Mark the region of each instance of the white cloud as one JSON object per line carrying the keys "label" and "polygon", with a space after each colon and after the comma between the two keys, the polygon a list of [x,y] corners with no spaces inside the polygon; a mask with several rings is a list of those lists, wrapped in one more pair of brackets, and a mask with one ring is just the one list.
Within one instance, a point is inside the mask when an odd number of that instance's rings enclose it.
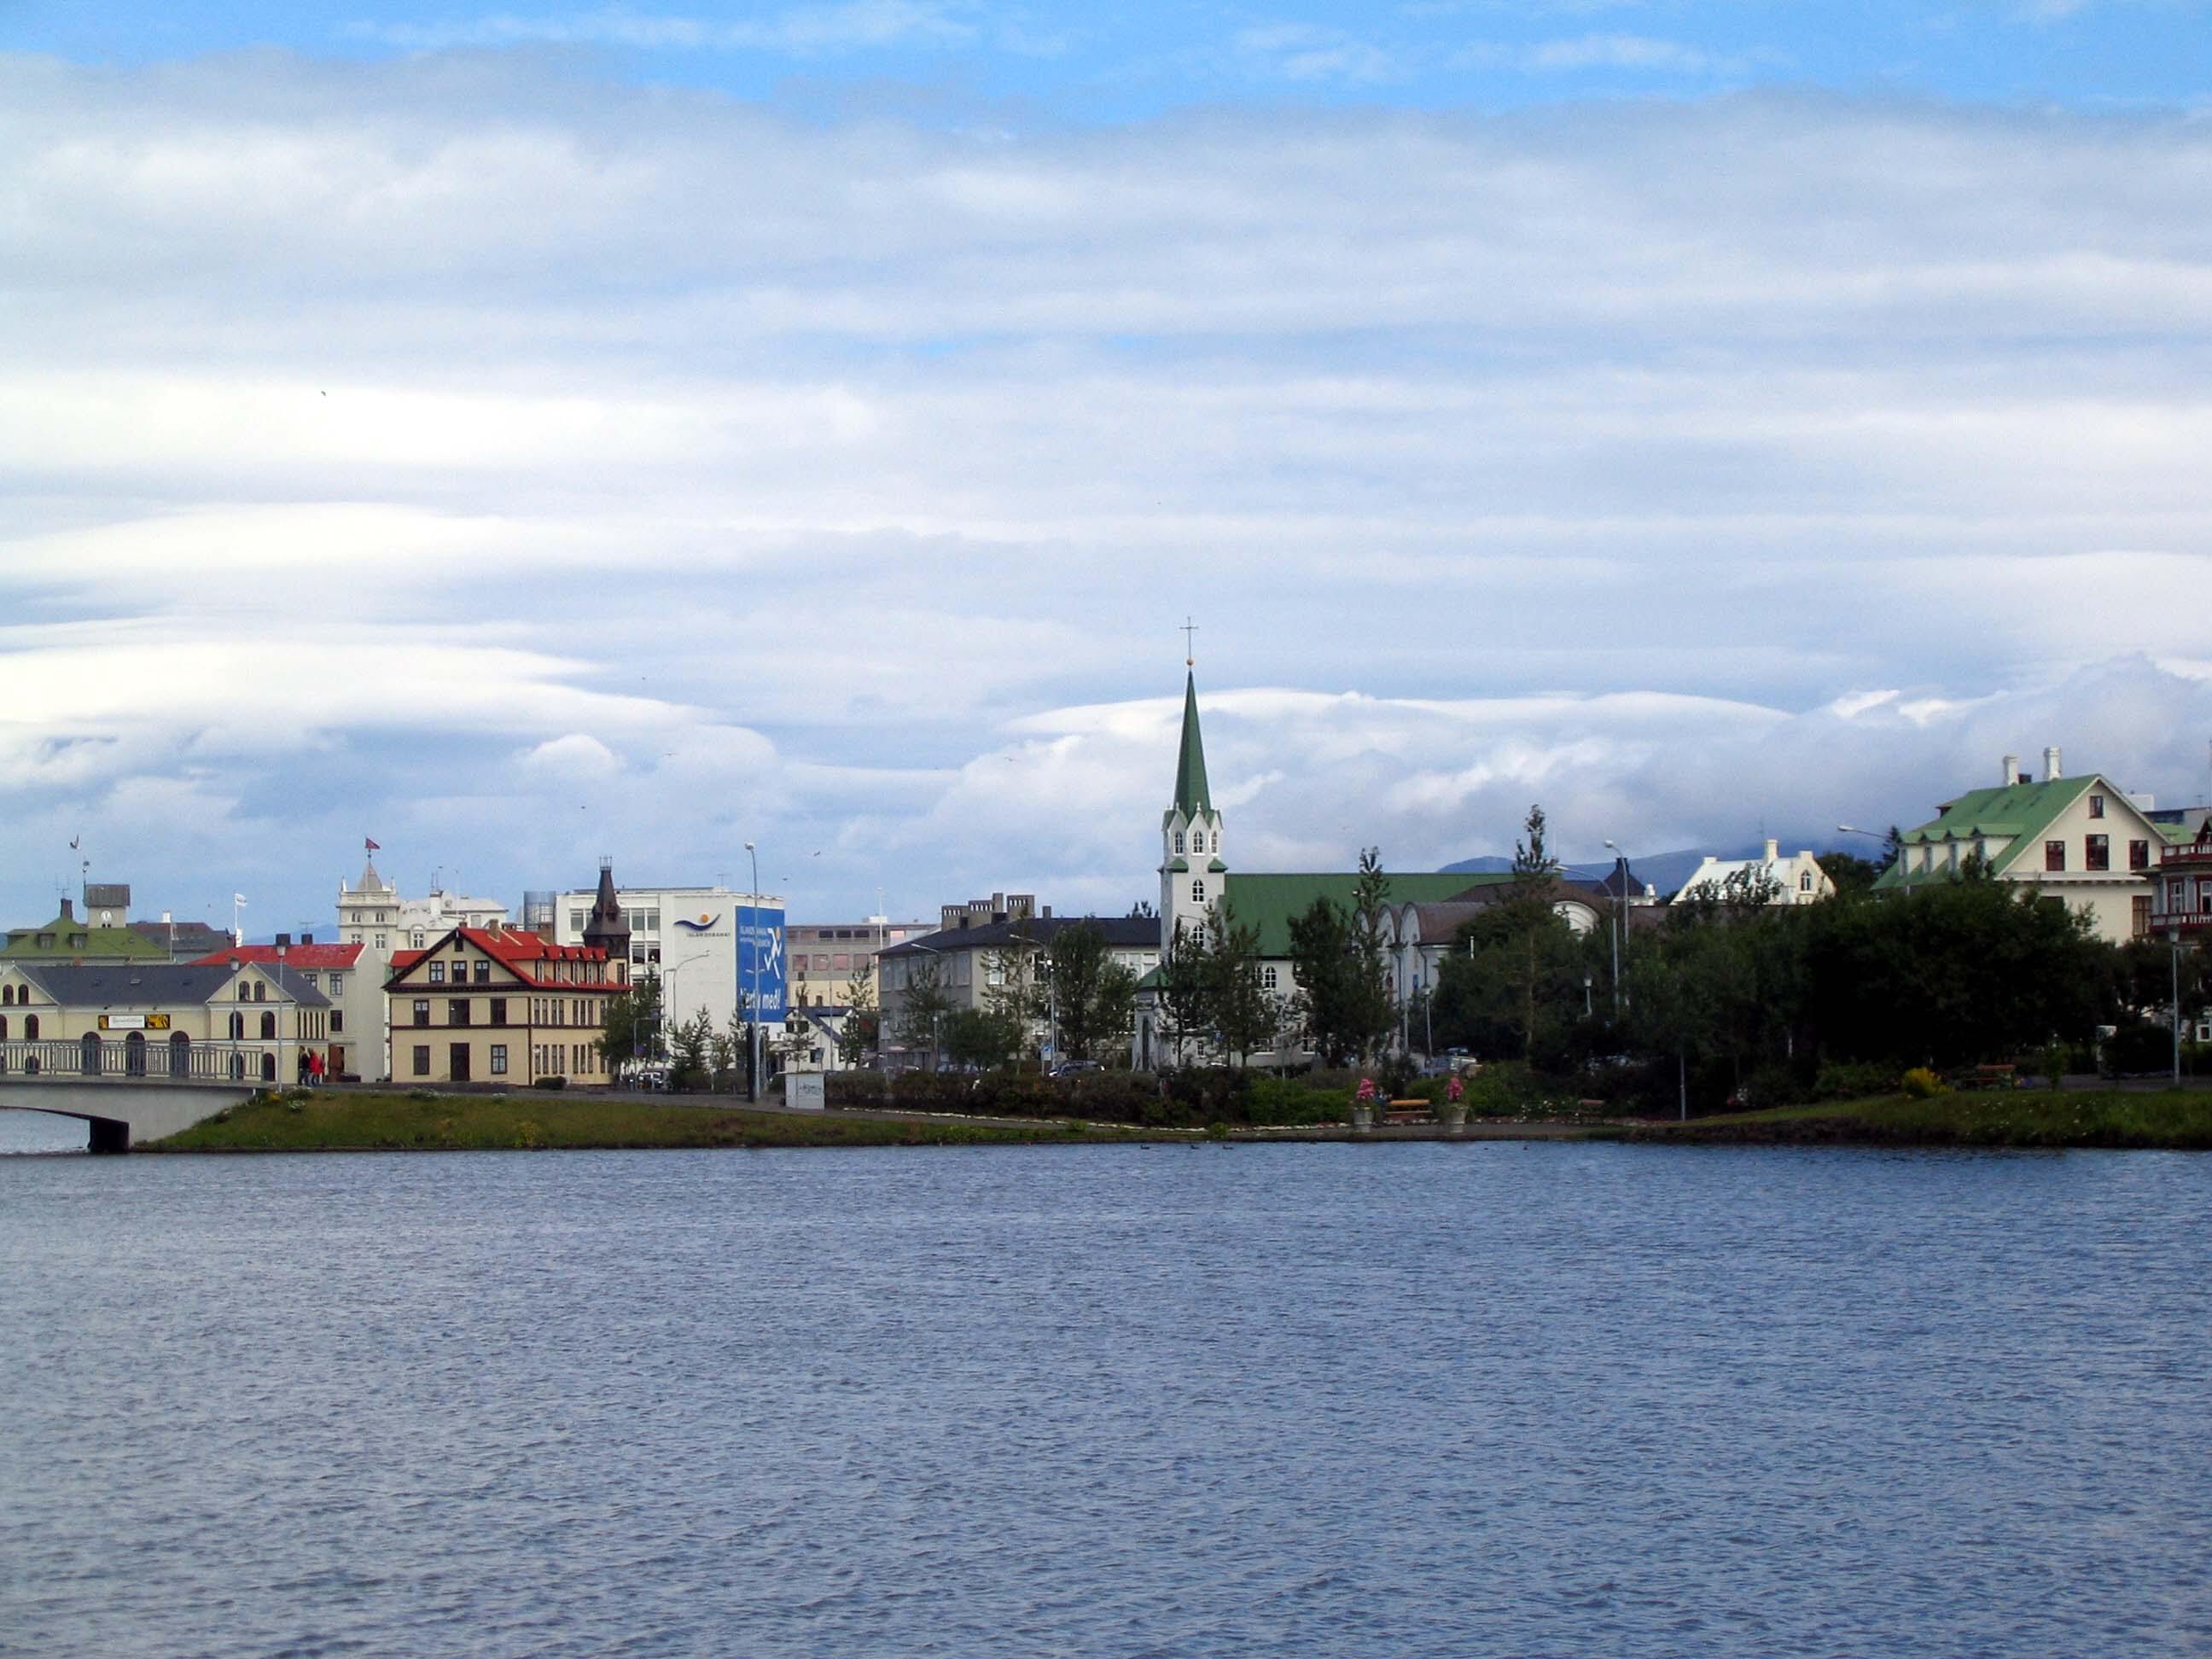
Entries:
{"label": "white cloud", "polygon": [[[27,848],[88,824],[140,860],[140,882],[251,855],[264,889],[348,852],[375,814],[387,846],[483,845],[507,888],[585,879],[601,851],[679,877],[757,839],[845,910],[1032,883],[1101,904],[1146,893],[1187,613],[1195,616],[1218,789],[1236,805],[1244,864],[1340,860],[1370,841],[1407,865],[1506,846],[1534,792],[1577,834],[1717,843],[1753,823],[1894,817],[2051,737],[2167,794],[2193,781],[2203,649],[2191,603],[2212,556],[2212,403],[2202,369],[2212,341],[2212,130],[2197,123],[1761,97],[1492,118],[1221,116],[977,139],[872,119],[803,125],[710,98],[579,86],[526,60],[461,53],[398,65],[307,65],[274,55],[94,76],[23,58],[0,61],[0,225],[13,286],[0,325],[0,797]],[[1347,42],[1257,28],[1255,69]],[[143,828],[164,789],[198,802],[173,848]]]}

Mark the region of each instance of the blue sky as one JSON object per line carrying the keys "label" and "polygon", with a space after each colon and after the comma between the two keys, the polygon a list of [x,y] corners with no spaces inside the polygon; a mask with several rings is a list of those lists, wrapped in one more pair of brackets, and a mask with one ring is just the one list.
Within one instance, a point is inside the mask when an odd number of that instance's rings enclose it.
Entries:
{"label": "blue sky", "polygon": [[1180,623],[1194,615],[1213,768],[1239,868],[1342,867],[1367,843],[1404,868],[1505,848],[1539,799],[1565,854],[1829,839],[1833,823],[1907,822],[2045,744],[2169,802],[2207,794],[2212,669],[2199,611],[2212,549],[2212,13],[2184,1],[1914,9],[1664,3],[1068,10],[868,0],[742,9],[0,7],[0,908],[49,915],[75,837],[149,907],[222,921],[244,890],[258,929],[322,925],[366,835],[410,890],[437,872],[501,896],[589,881],[602,852],[641,881],[713,879],[760,842],[764,879],[824,919],[1018,890],[1076,910],[1149,896],[1183,665]]}
{"label": "blue sky", "polygon": [[364,5],[304,2],[194,8],[33,4],[5,9],[16,48],[124,66],[276,45],[310,57],[362,58],[453,48],[551,47],[589,58],[593,73],[835,108],[854,88],[924,111],[931,92],[957,106],[1003,100],[1046,118],[1114,121],[1224,103],[1488,110],[1596,98],[1685,97],[1763,85],[2095,109],[2191,105],[2205,96],[2208,15],[2201,0],[1967,0],[1957,5],[1814,5],[1794,0],[1412,0],[1395,5],[1132,3],[1099,8],[944,0],[849,0],[774,6],[600,5]]}

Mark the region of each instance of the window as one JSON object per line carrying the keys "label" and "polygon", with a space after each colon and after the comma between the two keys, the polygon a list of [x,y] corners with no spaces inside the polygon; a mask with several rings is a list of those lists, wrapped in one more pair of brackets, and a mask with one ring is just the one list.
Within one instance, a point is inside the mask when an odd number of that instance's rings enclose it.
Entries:
{"label": "window", "polygon": [[2091,871],[2106,871],[2110,869],[2109,836],[2102,834],[2091,834],[2085,838],[2085,869]]}
{"label": "window", "polygon": [[228,1020],[228,1036],[233,1041],[242,1041],[245,1034],[244,1014],[234,1012],[230,1014]]}
{"label": "window", "polygon": [[256,981],[253,989],[253,1000],[259,1002],[265,1000],[267,987],[264,982]]}
{"label": "window", "polygon": [[587,921],[587,913],[582,910],[572,910],[569,915],[570,927],[572,931],[580,934],[586,927]]}
{"label": "window", "polygon": [[503,998],[489,1000],[489,1023],[497,1027],[507,1024],[507,1000]]}
{"label": "window", "polygon": [[25,1016],[24,1024],[24,1041],[35,1041],[39,1039],[40,1032],[40,1017],[34,1014]]}
{"label": "window", "polygon": [[428,1045],[414,1045],[411,1051],[412,1075],[418,1077],[428,1077],[430,1068],[430,1048]]}
{"label": "window", "polygon": [[2106,815],[2106,797],[2100,793],[2092,793],[2088,798],[2088,817],[2094,819],[2102,819]]}
{"label": "window", "polygon": [[1185,851],[1183,832],[1176,831],[1173,837],[1173,851],[1179,855]]}
{"label": "window", "polygon": [[419,950],[426,947],[426,934],[421,931],[414,931],[411,935],[412,948]]}
{"label": "window", "polygon": [[474,963],[473,979],[475,983],[487,985],[489,981],[491,963],[488,958],[479,958]]}
{"label": "window", "polygon": [[2148,895],[2136,895],[2132,900],[2132,931],[2134,938],[2142,939],[2149,937],[2152,923],[2152,900]]}
{"label": "window", "polygon": [[1277,989],[1279,985],[1279,975],[1277,967],[1270,965],[1263,967],[1261,974],[1261,984],[1263,988],[1270,991]]}
{"label": "window", "polygon": [[342,1033],[343,1030],[343,1011],[334,1007],[330,1012],[329,1020],[329,1030],[333,1034]]}
{"label": "window", "polygon": [[448,1001],[448,1024],[452,1026],[465,1026],[471,1024],[471,1005],[466,1000],[454,999]]}
{"label": "window", "polygon": [[1798,888],[1801,892],[1810,893],[1813,890],[1813,879],[1810,871],[1801,871],[1799,875]]}
{"label": "window", "polygon": [[1206,901],[1206,883],[1202,880],[1194,880],[1191,885],[1191,896],[1194,902],[1203,904]]}
{"label": "window", "polygon": [[2045,872],[2063,872],[2066,868],[2066,855],[2065,842],[2062,840],[2048,840],[2045,843]]}
{"label": "window", "polygon": [[498,1076],[507,1074],[507,1047],[503,1044],[494,1044],[489,1047],[489,1071],[490,1075]]}
{"label": "window", "polygon": [[429,1001],[426,999],[418,999],[412,1001],[412,1024],[418,1027],[427,1027],[429,1024]]}
{"label": "window", "polygon": [[305,987],[312,991],[319,988],[317,975],[312,971],[304,971],[301,975]]}
{"label": "window", "polygon": [[429,983],[441,985],[445,983],[445,973],[446,964],[441,960],[434,960],[428,964],[428,979]]}
{"label": "window", "polygon": [[2145,840],[2131,840],[2129,844],[2129,866],[2130,870],[2138,871],[2147,870],[2149,866],[2149,843]]}
{"label": "window", "polygon": [[378,933],[374,935],[374,949],[380,952],[385,951],[387,947],[387,935],[382,933]]}
{"label": "window", "polygon": [[277,1018],[275,1012],[264,1012],[260,1015],[259,1031],[261,1039],[264,1041],[274,1040],[277,1035]]}

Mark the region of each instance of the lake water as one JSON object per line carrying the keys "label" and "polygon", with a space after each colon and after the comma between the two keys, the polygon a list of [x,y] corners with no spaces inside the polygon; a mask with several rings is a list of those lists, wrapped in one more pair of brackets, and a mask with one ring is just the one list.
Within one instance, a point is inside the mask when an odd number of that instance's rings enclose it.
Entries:
{"label": "lake water", "polygon": [[0,1160],[0,1650],[28,1655],[1237,1656],[2161,1655],[2211,1651],[2212,1158],[1430,1145]]}

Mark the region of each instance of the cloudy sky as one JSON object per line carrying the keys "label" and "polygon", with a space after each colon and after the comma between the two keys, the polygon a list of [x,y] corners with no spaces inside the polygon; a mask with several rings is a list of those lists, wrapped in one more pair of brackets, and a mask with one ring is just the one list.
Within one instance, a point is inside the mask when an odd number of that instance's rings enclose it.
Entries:
{"label": "cloudy sky", "polygon": [[251,933],[323,925],[367,836],[408,891],[441,879],[499,896],[589,881],[603,852],[635,881],[746,880],[745,840],[799,915],[915,915],[994,888],[1116,911],[1151,892],[1190,616],[1233,865],[1334,868],[1370,842],[1397,868],[1505,849],[1538,799],[1566,854],[1834,838],[1834,824],[1907,823],[2045,744],[2172,804],[2212,791],[2212,7],[2196,0],[1810,7],[1792,0],[1410,0],[1400,5],[1085,6],[897,0],[780,7],[0,4],[0,911],[20,926],[79,874],[133,882],[141,908],[227,921],[242,891]]}

